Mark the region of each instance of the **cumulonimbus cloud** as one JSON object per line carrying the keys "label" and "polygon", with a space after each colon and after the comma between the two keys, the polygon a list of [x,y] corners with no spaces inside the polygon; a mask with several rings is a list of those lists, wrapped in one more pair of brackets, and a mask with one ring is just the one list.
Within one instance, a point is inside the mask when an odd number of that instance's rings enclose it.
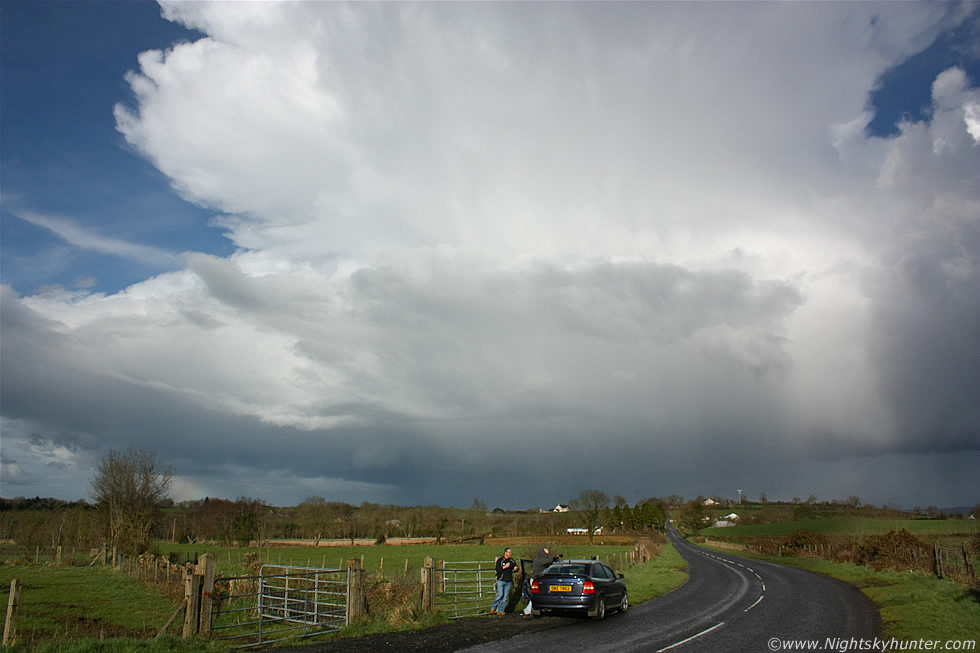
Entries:
{"label": "cumulonimbus cloud", "polygon": [[[621,495],[696,490],[705,456],[726,459],[709,465],[720,482],[750,474],[788,493],[829,493],[831,486],[806,490],[773,470],[805,470],[812,459],[850,484],[854,456],[933,455],[977,449],[978,300],[978,211],[975,81],[952,69],[936,79],[932,120],[903,126],[894,140],[867,138],[867,97],[882,71],[933,40],[946,19],[937,5],[593,5],[256,3],[247,7],[202,3],[164,3],[164,15],[208,34],[198,41],[143,54],[129,80],[134,99],[115,108],[118,130],[190,200],[218,210],[239,251],[231,257],[189,253],[185,267],[107,297],[4,297],[4,376],[24,379],[24,393],[5,394],[4,409],[23,419],[45,420],[31,394],[73,369],[89,377],[91,408],[66,421],[108,446],[130,437],[114,397],[124,396],[136,420],[172,408],[153,433],[173,432],[174,457],[190,456],[194,432],[209,428],[240,467],[303,479],[303,499],[317,483],[439,502],[420,470],[447,469],[454,494],[511,478],[510,503],[551,491],[530,475],[538,442],[569,447],[571,466],[587,464],[573,446],[599,441],[612,474],[591,481]],[[48,338],[59,347],[52,374],[30,374],[32,356],[41,357]],[[583,481],[573,476],[556,497],[529,499],[543,504],[574,497]],[[6,360],[8,328],[29,353]],[[33,338],[16,316],[48,324]],[[498,447],[519,453],[511,465],[493,459]],[[963,469],[941,481],[956,490],[967,476]]]}

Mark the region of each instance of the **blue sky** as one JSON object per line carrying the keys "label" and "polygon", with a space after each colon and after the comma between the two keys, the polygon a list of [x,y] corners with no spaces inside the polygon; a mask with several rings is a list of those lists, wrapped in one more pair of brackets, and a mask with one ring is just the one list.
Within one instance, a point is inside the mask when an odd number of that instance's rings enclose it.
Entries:
{"label": "blue sky", "polygon": [[155,2],[11,2],[3,3],[2,135],[3,208],[2,259],[4,282],[28,294],[50,284],[74,288],[80,283],[94,290],[113,292],[165,270],[168,266],[87,247],[73,246],[47,228],[17,216],[36,215],[74,226],[96,238],[117,239],[161,249],[176,257],[186,249],[227,254],[233,249],[218,229],[207,226],[211,212],[180,199],[171,189],[168,180],[131,149],[115,128],[112,105],[130,98],[123,76],[135,68],[137,53],[202,36],[161,18],[159,7]]}
{"label": "blue sky", "polygon": [[[529,507],[568,501],[588,486],[635,500],[654,495],[767,494],[770,498],[859,496],[875,503],[973,505],[980,446],[978,316],[980,122],[978,9],[976,3],[561,3],[539,4],[14,2],[0,4],[0,273],[2,284],[0,496],[84,497],[97,460],[112,447],[151,446],[177,471],[177,498],[247,495],[286,505],[316,494],[340,500]],[[556,485],[534,477],[534,459],[543,448],[576,452],[599,438],[602,456],[571,454],[569,479]]]}

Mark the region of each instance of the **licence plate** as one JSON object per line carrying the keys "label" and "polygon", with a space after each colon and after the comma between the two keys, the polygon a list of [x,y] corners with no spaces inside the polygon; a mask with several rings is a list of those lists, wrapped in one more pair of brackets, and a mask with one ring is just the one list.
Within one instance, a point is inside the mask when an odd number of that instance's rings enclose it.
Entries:
{"label": "licence plate", "polygon": [[549,592],[572,592],[572,586],[570,585],[549,585]]}

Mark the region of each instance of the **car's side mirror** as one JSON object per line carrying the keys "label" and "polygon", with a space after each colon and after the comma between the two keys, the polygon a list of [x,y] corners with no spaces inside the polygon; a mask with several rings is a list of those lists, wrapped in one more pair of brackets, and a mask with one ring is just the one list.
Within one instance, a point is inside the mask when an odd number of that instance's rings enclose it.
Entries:
{"label": "car's side mirror", "polygon": [[617,575],[618,580],[619,579],[625,579],[624,574],[621,573]]}

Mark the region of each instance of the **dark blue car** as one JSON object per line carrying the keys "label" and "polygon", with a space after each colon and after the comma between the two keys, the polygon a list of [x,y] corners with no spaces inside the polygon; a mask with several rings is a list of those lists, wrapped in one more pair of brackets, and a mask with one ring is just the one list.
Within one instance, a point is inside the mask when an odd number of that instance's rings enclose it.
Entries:
{"label": "dark blue car", "polygon": [[602,620],[610,609],[625,613],[629,608],[629,600],[623,574],[616,574],[606,563],[594,560],[561,560],[553,563],[538,578],[532,579],[530,586],[532,615],[537,616],[544,614],[584,614],[596,620]]}

